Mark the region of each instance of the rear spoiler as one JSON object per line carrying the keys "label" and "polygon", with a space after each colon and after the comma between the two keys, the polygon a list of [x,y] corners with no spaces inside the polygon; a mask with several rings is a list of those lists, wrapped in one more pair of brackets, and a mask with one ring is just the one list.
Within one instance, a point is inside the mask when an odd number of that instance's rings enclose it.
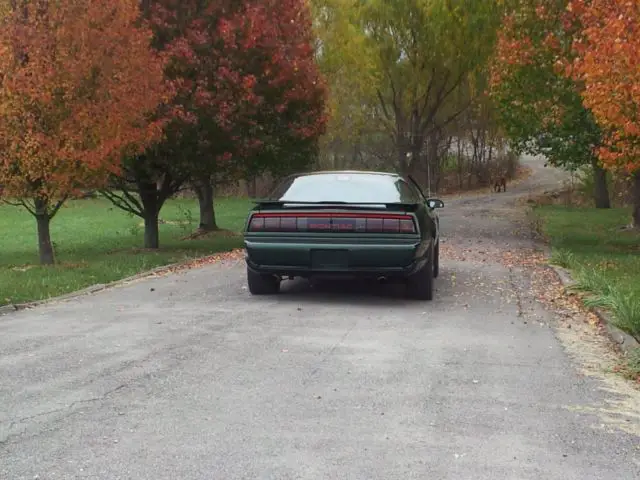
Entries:
{"label": "rear spoiler", "polygon": [[292,208],[301,207],[306,209],[313,208],[324,209],[328,208],[361,210],[362,209],[382,209],[396,211],[407,211],[411,212],[416,211],[420,204],[418,203],[403,203],[399,202],[395,203],[367,202],[350,203],[344,202],[306,202],[298,201],[294,202],[270,200],[253,200],[259,210],[264,209]]}

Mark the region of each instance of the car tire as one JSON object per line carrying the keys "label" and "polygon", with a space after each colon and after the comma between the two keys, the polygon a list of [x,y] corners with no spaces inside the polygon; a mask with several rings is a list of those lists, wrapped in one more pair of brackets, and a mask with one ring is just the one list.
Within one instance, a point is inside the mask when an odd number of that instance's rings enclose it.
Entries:
{"label": "car tire", "polygon": [[432,244],[429,249],[427,260],[423,267],[407,279],[407,293],[409,297],[414,299],[431,301],[433,299],[434,287],[434,248]]}
{"label": "car tire", "polygon": [[274,275],[266,275],[255,272],[247,268],[247,279],[249,291],[253,295],[269,295],[278,293],[280,288],[280,279]]}
{"label": "car tire", "polygon": [[433,270],[433,278],[437,278],[439,274],[439,242],[438,242],[435,247],[434,251]]}

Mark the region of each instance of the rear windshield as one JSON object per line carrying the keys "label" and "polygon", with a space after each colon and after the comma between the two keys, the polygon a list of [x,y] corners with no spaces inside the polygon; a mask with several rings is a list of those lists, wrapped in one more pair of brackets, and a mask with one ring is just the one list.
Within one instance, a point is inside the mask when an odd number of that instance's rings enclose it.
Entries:
{"label": "rear windshield", "polygon": [[375,174],[349,173],[332,173],[328,174],[316,174],[286,178],[269,196],[269,200],[293,202],[337,202],[360,203],[420,203],[420,195],[403,180],[395,176]]}

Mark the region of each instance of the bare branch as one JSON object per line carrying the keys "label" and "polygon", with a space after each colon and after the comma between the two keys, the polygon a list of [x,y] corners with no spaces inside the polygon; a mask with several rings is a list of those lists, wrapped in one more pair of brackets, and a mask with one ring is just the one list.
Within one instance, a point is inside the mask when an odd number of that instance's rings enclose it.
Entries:
{"label": "bare branch", "polygon": [[434,128],[442,128],[446,126],[453,121],[468,109],[472,102],[468,101],[469,102],[466,102],[462,108],[455,113],[448,117],[445,121],[438,124],[439,125]]}
{"label": "bare branch", "polygon": [[[145,210],[141,207],[140,203],[125,190],[123,190],[123,196],[118,195],[111,191],[106,190],[102,190],[99,192],[103,195],[117,207],[123,210],[139,217],[144,218],[143,213],[141,213]],[[134,207],[128,201],[130,198],[133,200]]]}
{"label": "bare branch", "polygon": [[0,199],[0,202],[4,203],[11,206],[15,206],[18,207],[23,206],[22,202],[18,201],[12,201],[5,199]]}
{"label": "bare branch", "polygon": [[19,205],[23,206],[31,215],[36,216],[37,214],[35,206],[36,205],[32,206],[28,204],[26,199],[22,198],[19,202]]}
{"label": "bare branch", "polygon": [[62,199],[57,202],[51,211],[50,210],[49,217],[50,219],[54,217],[67,199],[68,199],[68,196],[64,196]]}
{"label": "bare branch", "polygon": [[[466,72],[463,72],[458,76],[449,89],[445,89],[446,81],[443,84],[436,96],[436,101],[421,126],[421,129],[426,131],[435,118],[436,115],[449,95],[455,91],[465,78]],[[459,112],[454,115],[452,119],[444,123],[443,125],[450,123],[450,121],[468,108],[468,105],[464,105],[466,106]]]}
{"label": "bare branch", "polygon": [[416,100],[416,103],[420,103],[422,100],[422,105],[419,110],[421,118],[423,116],[428,106],[431,96],[431,92],[433,88],[435,81],[436,72],[436,68],[437,67],[433,66],[431,71],[431,75],[427,87],[427,89],[423,96],[422,96]]}
{"label": "bare branch", "polygon": [[131,193],[128,188],[124,185],[122,185],[121,188],[122,193],[124,198],[129,205],[133,205],[132,209],[133,208],[137,209],[142,213],[144,209],[143,206],[139,200],[133,195]]}
{"label": "bare branch", "polygon": [[387,120],[392,121],[392,119],[390,115],[385,101],[383,97],[382,92],[378,89],[377,88],[377,93],[383,112],[383,113]]}

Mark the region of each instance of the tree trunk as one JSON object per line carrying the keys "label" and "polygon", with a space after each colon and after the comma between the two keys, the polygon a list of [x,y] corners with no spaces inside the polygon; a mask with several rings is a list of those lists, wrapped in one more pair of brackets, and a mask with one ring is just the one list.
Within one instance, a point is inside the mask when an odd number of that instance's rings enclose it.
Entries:
{"label": "tree trunk", "polygon": [[594,187],[594,191],[593,191],[595,207],[601,209],[606,209],[611,208],[607,179],[606,170],[599,165],[598,160],[594,158],[592,161]]}
{"label": "tree trunk", "polygon": [[205,231],[213,231],[218,230],[215,214],[214,205],[213,186],[209,178],[204,178],[196,184],[195,188],[199,204],[200,220],[199,229]]}
{"label": "tree trunk", "polygon": [[141,202],[144,208],[143,212],[144,226],[144,248],[151,249],[159,249],[159,213],[160,207],[157,192],[157,185],[153,182],[139,182],[139,193]]}
{"label": "tree trunk", "polygon": [[51,219],[46,209],[38,208],[39,201],[36,201],[36,214],[35,216],[37,224],[37,229],[40,265],[51,265],[55,263],[54,253],[50,233],[50,221]]}
{"label": "tree trunk", "polygon": [[403,146],[397,146],[397,155],[398,169],[400,170],[400,174],[406,177],[406,176],[410,175],[410,167],[413,162],[414,158],[408,159],[407,156],[407,149]]}
{"label": "tree trunk", "polygon": [[437,192],[437,186],[439,182],[440,173],[439,168],[439,154],[438,149],[441,139],[436,129],[429,134],[427,145],[427,156],[426,160],[427,176],[427,195],[431,195]]}
{"label": "tree trunk", "polygon": [[464,186],[464,177],[463,175],[464,171],[464,167],[462,155],[462,148],[460,138],[456,136],[456,146],[457,148],[456,153],[456,157],[458,180],[458,190],[462,190]]}
{"label": "tree trunk", "polygon": [[410,160],[406,166],[406,176],[410,176],[414,178],[418,183],[425,184],[426,174],[421,175],[421,173],[425,172],[424,167],[421,163],[421,159],[420,150],[414,144],[410,151]]}
{"label": "tree trunk", "polygon": [[145,210],[144,215],[144,248],[151,249],[159,249],[159,225],[158,218],[159,216],[157,211],[155,212],[149,210]]}
{"label": "tree trunk", "polygon": [[632,226],[636,229],[640,229],[640,171],[636,171],[633,176],[633,203],[632,222]]}
{"label": "tree trunk", "polygon": [[257,180],[255,176],[250,177],[252,178],[246,179],[247,189],[248,196],[251,198],[255,198],[257,194]]}

